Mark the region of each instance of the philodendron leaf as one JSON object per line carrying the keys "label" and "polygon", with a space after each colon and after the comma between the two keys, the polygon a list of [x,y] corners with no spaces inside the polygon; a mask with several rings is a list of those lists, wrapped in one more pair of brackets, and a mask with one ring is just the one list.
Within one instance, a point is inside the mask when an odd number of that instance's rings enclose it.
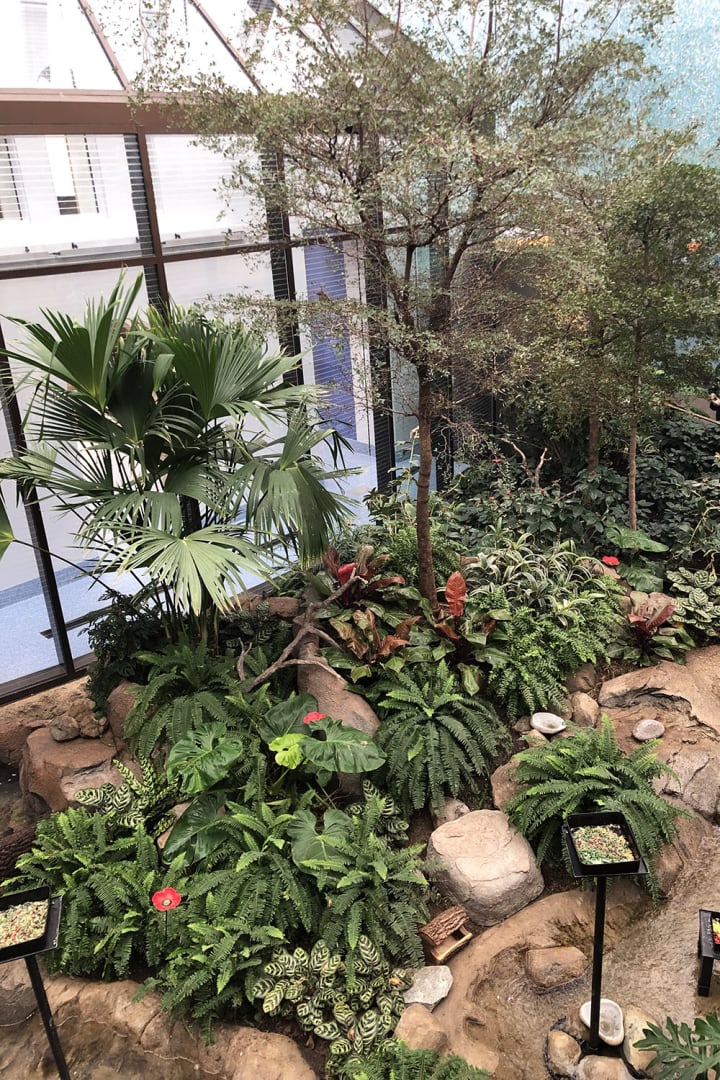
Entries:
{"label": "philodendron leaf", "polygon": [[278,737],[292,733],[299,734],[304,732],[303,718],[308,714],[317,710],[317,701],[311,694],[299,694],[281,702],[269,709],[258,726],[260,737],[268,744]]}
{"label": "philodendron leaf", "polygon": [[275,755],[275,760],[279,766],[293,770],[299,767],[304,759],[303,747],[309,740],[301,733],[290,733],[276,737],[269,744],[269,748]]}
{"label": "philodendron leaf", "polygon": [[[323,832],[317,833],[317,820],[310,810],[297,810],[286,828],[291,840],[293,862],[302,869],[304,864],[323,864],[341,872],[346,869],[345,857],[338,853],[335,841],[342,840],[347,836],[351,826],[351,819],[342,810],[330,809],[325,812],[323,819]],[[313,953],[310,961],[313,963]]]}
{"label": "philodendron leaf", "polygon": [[198,726],[193,732],[173,745],[168,756],[166,768],[170,779],[181,781],[184,794],[195,795],[208,789],[226,777],[230,769],[246,751],[246,744],[238,737],[227,733],[222,724],[214,723]]}
{"label": "philodendron leaf", "polygon": [[187,865],[207,857],[222,843],[225,835],[219,816],[226,800],[227,793],[214,791],[196,797],[175,824],[163,849],[163,858],[166,863],[181,852],[187,855]]}
{"label": "philodendron leaf", "polygon": [[[385,754],[374,742],[371,737],[352,727],[344,726],[338,721],[326,718],[309,725],[308,737],[302,741],[302,751],[307,761],[318,768],[347,773],[359,773],[370,772],[380,767],[385,762]],[[321,733],[325,735],[324,739],[315,737]]]}
{"label": "philodendron leaf", "polygon": [[639,551],[666,552],[668,549],[666,545],[653,540],[640,530],[633,530],[626,526],[619,524],[610,524],[605,529],[605,539],[612,543],[622,551]]}

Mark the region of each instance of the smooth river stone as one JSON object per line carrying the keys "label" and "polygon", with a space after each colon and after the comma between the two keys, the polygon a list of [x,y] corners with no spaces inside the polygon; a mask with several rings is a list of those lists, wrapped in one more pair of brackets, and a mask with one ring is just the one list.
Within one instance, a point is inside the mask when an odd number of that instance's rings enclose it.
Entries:
{"label": "smooth river stone", "polygon": [[635,726],[632,733],[636,741],[643,742],[662,737],[665,731],[665,727],[660,721],[653,719],[641,719]]}

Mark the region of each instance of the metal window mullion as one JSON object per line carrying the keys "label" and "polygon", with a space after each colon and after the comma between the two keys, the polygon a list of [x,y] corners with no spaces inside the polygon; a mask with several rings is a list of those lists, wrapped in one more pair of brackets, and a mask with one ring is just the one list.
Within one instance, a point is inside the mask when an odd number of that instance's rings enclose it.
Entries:
{"label": "metal window mullion", "polygon": [[[69,676],[75,674],[75,667],[50,551],[44,521],[37,498],[37,492],[33,487],[26,496],[21,496],[27,520],[30,537],[34,552],[42,591],[48,614],[52,636],[58,658]],[[0,387],[2,399],[2,409],[6,422],[11,449],[15,453],[26,446],[18,404],[14,394],[12,375],[8,358],[0,354]],[[4,335],[0,326],[0,351],[5,349]]]}

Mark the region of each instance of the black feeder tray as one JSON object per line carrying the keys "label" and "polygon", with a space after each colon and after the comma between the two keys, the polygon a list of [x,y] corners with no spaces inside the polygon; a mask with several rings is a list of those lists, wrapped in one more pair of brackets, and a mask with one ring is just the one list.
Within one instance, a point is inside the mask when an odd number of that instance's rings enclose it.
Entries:
{"label": "black feeder tray", "polygon": [[48,906],[42,934],[0,948],[0,963],[24,959],[60,1079],[71,1080],[47,998],[36,956],[56,948],[62,907],[62,896],[51,896],[49,887],[42,887],[6,895],[0,898],[0,913],[10,908],[44,900]]}
{"label": "black feeder tray", "polygon": [[[643,875],[648,873],[633,833],[624,815],[615,811],[589,813],[573,813],[568,815],[562,826],[563,836],[569,856],[573,874],[576,878]],[[624,840],[632,853],[631,860],[619,862],[584,862],[578,851],[574,834],[577,829],[587,827],[610,827]]]}

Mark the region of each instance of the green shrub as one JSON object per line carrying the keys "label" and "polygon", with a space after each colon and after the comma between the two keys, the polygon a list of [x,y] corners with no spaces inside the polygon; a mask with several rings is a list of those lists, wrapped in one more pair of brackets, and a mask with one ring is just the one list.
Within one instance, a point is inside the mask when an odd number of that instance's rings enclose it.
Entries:
{"label": "green shrub", "polygon": [[442,659],[435,667],[424,664],[405,665],[398,670],[386,669],[384,676],[367,691],[376,706],[382,722],[376,739],[387,756],[385,778],[388,788],[403,810],[420,809],[430,801],[435,805],[442,806],[447,796],[457,796],[464,785],[477,794],[483,778],[488,776],[504,734],[496,714],[488,703],[463,693],[456,677]]}
{"label": "green shrub", "polygon": [[705,570],[692,571],[686,568],[681,568],[676,571],[668,571],[667,576],[671,584],[673,594],[679,594],[679,598],[673,597],[675,605],[675,617],[685,625],[697,629],[707,638],[720,637],[720,584],[716,575]]}
{"label": "green shrub", "polygon": [[515,779],[522,789],[505,807],[513,825],[533,843],[540,865],[549,854],[557,860],[560,855],[560,827],[569,813],[614,810],[625,814],[649,868],[648,888],[655,899],[658,895],[658,882],[652,865],[661,847],[676,837],[679,817],[688,815],[655,793],[651,782],[662,775],[675,775],[670,768],[656,757],[656,741],[647,742],[628,755],[619,748],[612,721],[604,715],[600,728],[573,728],[568,736],[544,745],[530,747],[515,756],[516,768]]}
{"label": "green shrub", "polygon": [[292,856],[298,868],[313,881],[322,899],[317,933],[333,948],[342,944],[351,950],[356,947],[361,934],[365,935],[393,961],[422,964],[422,947],[416,930],[429,918],[425,902],[427,887],[419,858],[422,845],[406,846],[408,823],[401,821],[392,799],[380,793],[367,781],[363,781],[363,802],[343,811],[334,808],[326,811],[320,824],[308,810],[297,810],[287,827],[292,840]]}
{"label": "green shrub", "polygon": [[210,654],[206,641],[196,645],[185,642],[169,645],[159,653],[144,653],[139,657],[149,665],[148,684],[140,689],[126,723],[125,734],[133,750],[148,758],[157,745],[172,744],[185,737],[201,724],[214,721],[233,727],[235,722],[226,700],[227,695],[239,688],[233,657],[216,657]]}
{"label": "green shrub", "polygon": [[360,936],[356,950],[345,956],[331,953],[327,943],[321,939],[314,943],[310,952],[300,948],[291,953],[283,949],[276,952],[254,987],[254,995],[262,1001],[263,1012],[272,1016],[287,1016],[296,1019],[302,1028],[329,1042],[328,1075],[334,1075],[336,1066],[351,1053],[364,1054],[381,1047],[390,1036],[404,1008],[402,993],[411,983],[411,979],[403,969],[392,970],[368,937]]}
{"label": "green shrub", "polygon": [[136,965],[156,967],[180,939],[179,921],[172,917],[162,924],[160,915],[151,904],[152,894],[168,885],[185,892],[180,859],[163,869],[154,841],[141,826],[132,833],[119,832],[110,817],[72,808],[39,822],[33,850],[17,860],[18,877],[13,881],[25,887],[48,886],[52,893],[64,895],[58,948],[46,955],[50,970],[108,979],[126,977]]}
{"label": "green shrub", "polygon": [[123,680],[144,683],[149,665],[138,657],[144,651],[159,648],[166,637],[160,614],[148,609],[138,598],[110,592],[102,596],[103,600],[111,597],[111,604],[91,620],[88,630],[88,642],[95,656],[95,661],[90,670],[87,687],[87,692],[94,702],[98,712],[104,714],[109,694]]}
{"label": "green shrub", "polygon": [[134,831],[139,826],[145,829],[154,837],[166,830],[174,818],[167,811],[177,801],[178,793],[177,786],[163,774],[156,772],[151,762],[142,756],[140,760],[141,778],[137,778],[132,770],[115,758],[112,763],[124,779],[120,786],[107,783],[95,788],[79,789],[74,796],[78,803],[112,818],[115,823]]}
{"label": "green shrub", "polygon": [[487,1072],[469,1064],[464,1058],[427,1049],[412,1049],[404,1042],[390,1039],[381,1049],[366,1055],[351,1055],[338,1070],[338,1080],[489,1080]]}

